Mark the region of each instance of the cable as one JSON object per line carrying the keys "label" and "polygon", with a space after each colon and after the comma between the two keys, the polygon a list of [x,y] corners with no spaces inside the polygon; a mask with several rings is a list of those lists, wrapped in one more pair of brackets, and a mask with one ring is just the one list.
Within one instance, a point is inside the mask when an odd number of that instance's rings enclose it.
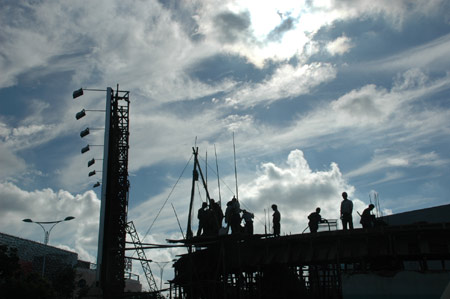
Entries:
{"label": "cable", "polygon": [[180,222],[175,209],[173,204],[171,202],[172,207],[176,217],[178,225],[180,229],[181,233],[183,237],[184,240],[185,238],[185,237],[184,233],[180,224]]}
{"label": "cable", "polygon": [[155,222],[159,216],[162,210],[165,206],[170,197],[178,183],[183,175],[193,156],[192,154],[189,160],[186,164],[182,172],[176,182],[169,194],[164,203],[160,209],[152,223],[148,229],[142,240],[143,241],[150,231],[153,226]]}

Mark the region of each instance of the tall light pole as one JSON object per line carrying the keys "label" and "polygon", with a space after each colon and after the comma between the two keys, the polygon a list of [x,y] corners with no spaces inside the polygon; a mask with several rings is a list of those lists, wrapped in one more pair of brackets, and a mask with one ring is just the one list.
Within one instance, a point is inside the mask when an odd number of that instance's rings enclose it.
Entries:
{"label": "tall light pole", "polygon": [[[106,91],[105,122],[105,130],[103,148],[103,158],[101,199],[97,262],[97,280],[105,298],[122,298],[125,286],[124,276],[125,260],[125,252],[127,221],[127,214],[129,195],[128,164],[129,135],[129,108],[130,104],[129,91],[121,91],[118,84],[116,91],[109,86]],[[82,88],[73,92],[73,99],[80,97],[87,90],[100,91]],[[84,109],[75,116],[77,120],[82,118],[88,110]],[[89,151],[89,145],[81,149],[81,154]],[[80,133],[80,137],[86,136],[89,131],[85,130]],[[89,160],[88,167],[93,164]],[[94,170],[90,174],[95,175]]]}
{"label": "tall light pole", "polygon": [[[53,221],[41,222],[34,221],[31,219],[23,219],[24,222],[31,223],[35,223],[37,224],[43,229],[44,233],[44,244],[47,245],[49,240],[49,236],[51,231],[56,225],[57,224],[65,221],[69,221],[75,219],[75,217],[71,216],[69,216],[62,220]],[[54,224],[49,228],[51,229],[46,230],[46,228],[42,225],[45,224]]]}
{"label": "tall light pole", "polygon": [[[35,223],[37,224],[43,229],[44,233],[44,244],[47,245],[49,240],[49,236],[51,231],[56,225],[57,224],[65,221],[69,221],[75,219],[75,217],[71,216],[67,216],[66,218],[62,220],[52,221],[40,222],[34,221],[31,219],[23,219],[22,221],[29,223]],[[44,277],[45,271],[46,258],[46,254],[44,253],[43,259],[42,276],[43,277]],[[48,230],[43,226],[47,224],[52,224],[52,226]]]}

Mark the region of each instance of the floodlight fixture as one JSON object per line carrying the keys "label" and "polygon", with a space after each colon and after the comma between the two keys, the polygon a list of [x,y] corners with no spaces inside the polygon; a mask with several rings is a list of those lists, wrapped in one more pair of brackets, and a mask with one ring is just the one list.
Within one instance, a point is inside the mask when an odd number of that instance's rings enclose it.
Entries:
{"label": "floodlight fixture", "polygon": [[95,159],[94,158],[88,161],[88,167],[92,166],[95,162]]}
{"label": "floodlight fixture", "polygon": [[77,120],[78,120],[85,116],[86,115],[85,111],[87,110],[83,109],[79,112],[75,114],[77,115],[75,116]]}
{"label": "floodlight fixture", "polygon": [[84,130],[80,132],[80,137],[82,138],[88,135],[89,135],[90,131],[89,128],[88,128],[84,129]]}
{"label": "floodlight fixture", "polygon": [[87,145],[81,149],[81,152],[82,154],[90,150],[89,144]]}
{"label": "floodlight fixture", "polygon": [[73,94],[73,99],[74,99],[83,95],[84,93],[83,94],[83,89],[81,88],[79,89],[74,91]]}
{"label": "floodlight fixture", "polygon": [[100,186],[100,182],[98,180],[93,186],[93,188],[99,187]]}
{"label": "floodlight fixture", "polygon": [[78,120],[84,117],[85,115],[86,117],[86,111],[100,112],[104,112],[107,110],[91,109],[82,109],[80,112],[76,113],[75,117],[76,117],[77,121]]}
{"label": "floodlight fixture", "polygon": [[88,176],[90,177],[95,175],[96,173],[95,169],[94,171],[89,172],[89,175]]}
{"label": "floodlight fixture", "polygon": [[73,99],[75,99],[83,95],[84,94],[84,90],[89,91],[105,91],[107,90],[97,89],[93,89],[81,88],[79,89],[74,91],[73,94]]}

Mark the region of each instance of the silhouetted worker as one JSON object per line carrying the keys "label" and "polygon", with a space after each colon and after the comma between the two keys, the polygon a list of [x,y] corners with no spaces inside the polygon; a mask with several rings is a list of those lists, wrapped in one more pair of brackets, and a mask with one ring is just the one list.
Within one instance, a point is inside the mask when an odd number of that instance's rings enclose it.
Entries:
{"label": "silhouetted worker", "polygon": [[274,204],[271,206],[274,212],[273,215],[273,219],[272,224],[273,222],[273,229],[275,237],[280,235],[280,231],[281,225],[280,226],[281,217],[280,212],[279,212],[276,204]]}
{"label": "silhouetted worker", "polygon": [[203,201],[202,206],[198,211],[198,215],[199,223],[197,232],[197,236],[199,236],[203,234],[206,230],[206,228],[208,220],[208,213],[206,209],[208,205],[206,204],[208,203],[204,202]]}
{"label": "silhouetted worker", "polygon": [[240,205],[236,197],[234,196],[232,197],[230,208],[230,222],[231,230],[232,234],[239,233],[241,230],[241,224],[240,226],[241,219],[240,214],[241,210],[240,209]]}
{"label": "silhouetted worker", "polygon": [[347,230],[347,225],[351,231],[352,229],[353,231],[353,223],[352,219],[353,203],[348,198],[348,196],[346,192],[342,192],[343,201],[341,202],[340,213],[343,226],[343,230]]}
{"label": "silhouetted worker", "polygon": [[222,226],[222,221],[224,216],[221,208],[219,204],[212,199],[210,199],[210,209],[212,213],[213,220],[212,222],[212,226],[213,234],[216,234],[216,236],[219,232],[219,230]]}
{"label": "silhouetted worker", "polygon": [[227,235],[231,224],[232,205],[232,202],[230,201],[226,204],[227,206],[225,212],[225,223],[227,224],[226,229]]}
{"label": "silhouetted worker", "polygon": [[375,205],[371,204],[362,212],[360,223],[361,223],[363,228],[370,228],[374,227],[375,221],[375,216],[371,214],[371,212],[374,208],[374,206]]}
{"label": "silhouetted worker", "polygon": [[244,230],[246,234],[251,235],[253,235],[253,222],[254,214],[249,212],[245,210],[243,210],[242,220],[243,219],[245,223],[245,225]]}
{"label": "silhouetted worker", "polygon": [[308,217],[309,221],[308,224],[311,233],[315,233],[318,231],[319,223],[323,223],[327,222],[327,220],[322,218],[320,214],[321,209],[318,207],[315,212],[312,212]]}

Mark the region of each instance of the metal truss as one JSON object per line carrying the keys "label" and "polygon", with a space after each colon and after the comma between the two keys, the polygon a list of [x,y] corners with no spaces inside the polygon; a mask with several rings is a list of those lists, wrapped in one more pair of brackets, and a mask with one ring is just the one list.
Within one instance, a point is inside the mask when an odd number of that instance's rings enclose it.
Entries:
{"label": "metal truss", "polygon": [[134,245],[136,249],[137,254],[142,266],[145,275],[150,289],[150,292],[156,292],[157,290],[157,286],[152,273],[149,261],[147,258],[145,253],[143,249],[142,250],[142,245],[136,230],[133,222],[131,220],[129,223],[128,221],[127,231],[131,238]]}

